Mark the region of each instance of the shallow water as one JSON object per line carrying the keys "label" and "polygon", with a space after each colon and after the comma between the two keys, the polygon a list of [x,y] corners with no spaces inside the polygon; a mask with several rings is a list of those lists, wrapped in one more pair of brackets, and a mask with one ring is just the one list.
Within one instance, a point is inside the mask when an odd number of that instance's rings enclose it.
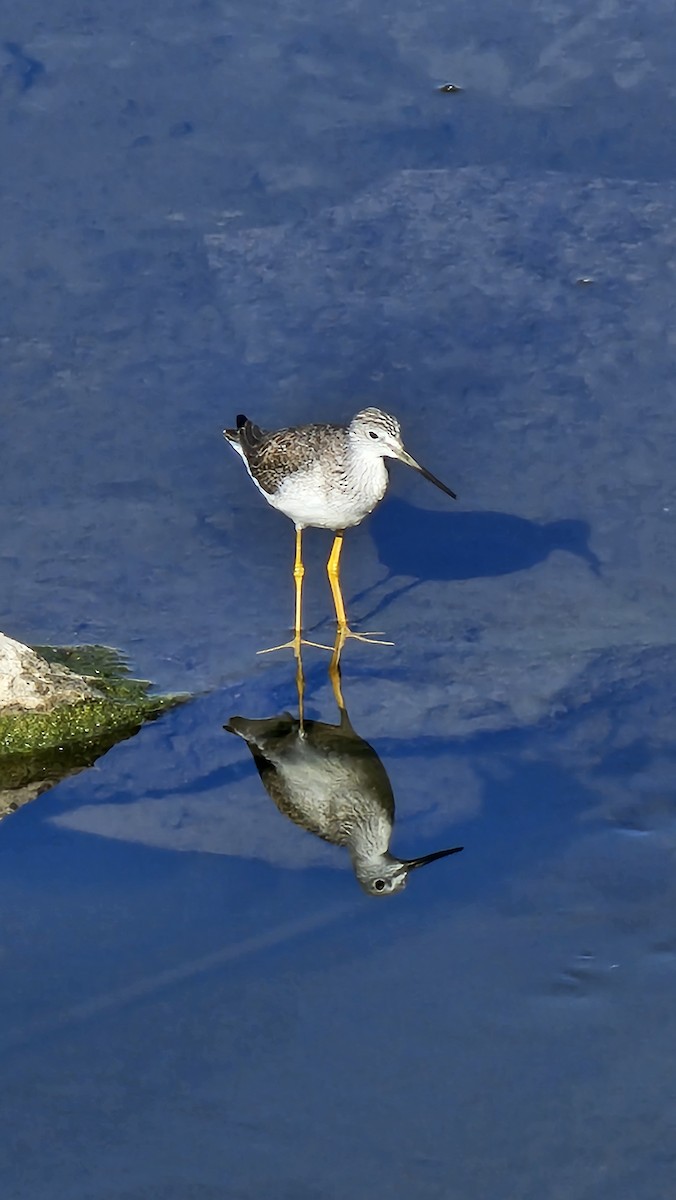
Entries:
{"label": "shallow water", "polygon": [[[0,839],[0,1015],[3,1196],[10,1200],[313,1200],[381,1195],[429,1200],[662,1200],[673,1188],[674,929],[674,421],[676,186],[671,7],[544,2],[515,12],[497,3],[349,6],[148,3],[142,8],[32,4],[13,16],[1,54],[3,162],[0,314],[3,357],[3,631],[30,643],[102,642],[122,647],[138,674],[197,697],[5,821]],[[345,854],[286,821],[265,794],[246,747],[221,729],[232,714],[266,718],[296,704],[292,656],[256,659],[254,651],[285,636],[291,613],[292,527],[264,505],[219,433],[242,410],[264,425],[347,418],[365,401],[398,414],[410,452],[460,493],[457,505],[395,465],[390,499],[345,541],[344,588],[356,625],[385,629],[395,649],[348,644],[343,659],[344,698],[355,730],[379,752],[398,803],[392,847],[402,858],[461,843],[465,852],[415,874],[403,896],[374,900],[358,889]],[[324,533],[307,534],[307,627],[331,640]],[[325,653],[306,652],[308,716],[337,720]]]}

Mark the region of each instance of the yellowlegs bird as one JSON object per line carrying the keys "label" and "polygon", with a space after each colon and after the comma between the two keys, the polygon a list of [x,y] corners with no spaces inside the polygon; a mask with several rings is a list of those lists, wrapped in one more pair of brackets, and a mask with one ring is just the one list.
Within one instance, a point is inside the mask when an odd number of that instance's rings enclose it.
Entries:
{"label": "yellowlegs bird", "polygon": [[252,480],[269,504],[283,513],[295,523],[296,545],[294,568],[295,594],[294,636],[291,641],[273,649],[293,648],[297,656],[302,642],[302,586],[304,571],[302,556],[302,530],[307,526],[331,529],[335,535],[327,567],[338,626],[344,636],[369,641],[374,639],[349,630],[339,579],[339,567],[344,530],[359,524],[376,506],[385,494],[389,478],[385,458],[393,458],[413,468],[452,498],[456,498],[455,493],[416,461],[403,447],[399,422],[394,417],[376,408],[366,408],[356,414],[348,425],[312,424],[269,432],[261,429],[242,415],[237,416],[236,429],[223,430],[224,437],[241,457]]}
{"label": "yellowlegs bird", "polygon": [[266,719],[231,718],[224,728],[242,738],[248,745],[263,784],[278,809],[300,827],[333,844],[348,849],[356,879],[369,895],[390,895],[405,888],[410,871],[461,851],[463,847],[457,846],[410,859],[399,859],[388,850],[394,825],[395,805],[392,788],[384,766],[372,746],[354,732],[343,701],[335,651],[331,678],[341,717],[338,726],[314,720],[297,720],[288,712]]}

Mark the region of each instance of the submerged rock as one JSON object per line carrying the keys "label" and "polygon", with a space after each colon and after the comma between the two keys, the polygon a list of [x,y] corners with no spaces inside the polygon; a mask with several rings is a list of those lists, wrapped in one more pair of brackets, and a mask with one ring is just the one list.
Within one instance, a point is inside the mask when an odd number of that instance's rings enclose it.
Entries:
{"label": "submerged rock", "polygon": [[0,820],[66,776],[83,770],[118,742],[134,735],[146,721],[155,719],[168,708],[184,701],[188,697],[151,695],[149,682],[129,678],[127,665],[119,652],[100,646],[30,648],[0,634]]}

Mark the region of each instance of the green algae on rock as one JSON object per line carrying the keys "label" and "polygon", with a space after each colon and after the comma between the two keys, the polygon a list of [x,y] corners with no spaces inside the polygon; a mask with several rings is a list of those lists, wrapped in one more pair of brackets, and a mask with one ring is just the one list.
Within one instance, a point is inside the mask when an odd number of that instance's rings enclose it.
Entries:
{"label": "green algae on rock", "polygon": [[72,671],[87,687],[88,696],[73,703],[61,703],[47,711],[0,711],[0,819],[68,775],[83,770],[118,742],[134,736],[145,722],[155,719],[168,709],[187,700],[186,696],[175,695],[163,696],[150,693],[150,682],[130,678],[125,661],[117,651],[102,646],[50,647],[33,647],[44,662]]}

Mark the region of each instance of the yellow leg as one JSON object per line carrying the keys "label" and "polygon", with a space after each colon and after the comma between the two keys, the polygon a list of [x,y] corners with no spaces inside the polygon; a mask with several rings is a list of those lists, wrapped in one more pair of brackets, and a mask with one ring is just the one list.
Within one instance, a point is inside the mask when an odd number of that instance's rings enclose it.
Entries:
{"label": "yellow leg", "polygon": [[[374,644],[393,645],[394,643],[381,640],[381,634],[362,634],[352,632],[349,627],[340,585],[339,568],[343,539],[343,531],[338,531],[335,536],[331,552],[327,564],[327,573],[334,603],[337,624],[339,633],[342,639],[340,649],[348,637],[365,642]],[[336,650],[334,646],[334,660],[336,657]]]}
{"label": "yellow leg", "polygon": [[295,590],[294,638],[300,642],[302,627],[302,588],[305,570],[302,558],[302,529],[296,528],[296,536],[295,555],[293,571]]}
{"label": "yellow leg", "polygon": [[296,543],[293,573],[295,590],[294,638],[281,645],[258,651],[257,654],[265,654],[289,648],[293,649],[297,659],[300,657],[300,645],[307,645],[330,650],[331,648],[320,644],[304,640],[301,636],[302,628],[302,587],[305,570],[302,559],[302,528],[296,528]]}

